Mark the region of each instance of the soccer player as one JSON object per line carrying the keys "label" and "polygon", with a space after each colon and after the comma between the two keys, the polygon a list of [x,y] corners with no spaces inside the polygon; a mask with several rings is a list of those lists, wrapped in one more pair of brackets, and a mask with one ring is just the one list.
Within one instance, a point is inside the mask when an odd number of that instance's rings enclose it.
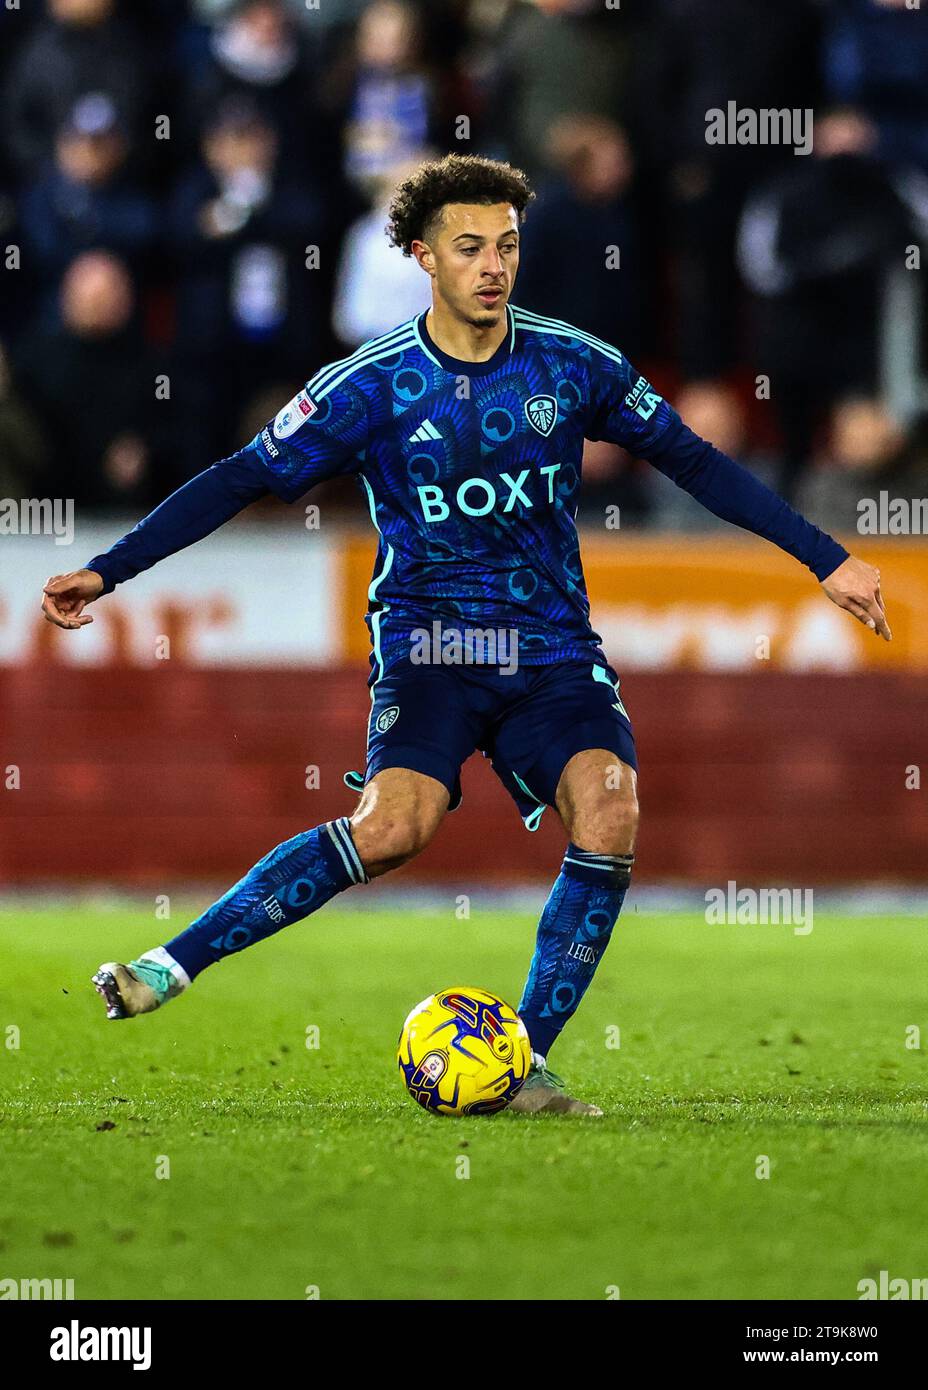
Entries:
{"label": "soccer player", "polygon": [[638,818],[635,744],[616,676],[592,631],[575,524],[584,439],[610,440],[650,462],[716,514],[776,543],[810,569],[830,599],[889,641],[878,573],[813,526],[740,466],[694,434],[616,348],[581,329],[511,305],[524,214],[533,195],[521,171],[487,158],[453,155],[423,165],[398,187],[390,209],[389,236],[431,279],[432,309],[319,370],[249,445],[190,480],[87,568],[49,580],[42,601],[47,619],[67,629],[93,621],[85,606],[165,557],[197,541],[269,491],[292,503],[320,480],[352,474],[364,490],[380,540],[367,617],[372,646],[366,771],[344,779],[361,795],[354,813],[299,833],[272,850],[182,933],[127,964],[104,963],[93,978],[111,1020],[150,1012],[186,989],[202,970],[318,910],[336,894],[395,869],[423,849],[460,797],[459,768],[475,750],[484,752],[531,830],[547,805],[557,809],[570,843],[542,915],[519,1011],[529,1031],[534,1065],[512,1108],[599,1116],[599,1108],[568,1096],[545,1059],[577,1008],[609,941],[629,884]]}

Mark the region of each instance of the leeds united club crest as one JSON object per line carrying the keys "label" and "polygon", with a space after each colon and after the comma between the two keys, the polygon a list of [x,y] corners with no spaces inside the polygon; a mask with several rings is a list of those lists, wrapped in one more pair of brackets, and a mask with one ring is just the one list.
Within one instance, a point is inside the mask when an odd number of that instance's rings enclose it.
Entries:
{"label": "leeds united club crest", "polygon": [[525,411],[527,419],[534,429],[545,437],[551,434],[557,419],[557,403],[554,397],[546,394],[533,396],[525,402]]}

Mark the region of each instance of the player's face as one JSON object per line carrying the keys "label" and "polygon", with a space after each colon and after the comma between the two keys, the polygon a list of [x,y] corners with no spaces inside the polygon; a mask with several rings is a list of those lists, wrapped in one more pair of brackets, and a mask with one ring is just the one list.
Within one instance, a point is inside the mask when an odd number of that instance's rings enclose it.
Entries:
{"label": "player's face", "polygon": [[518,217],[514,209],[508,202],[489,206],[462,203],[445,205],[440,221],[430,235],[428,242],[413,244],[419,261],[432,277],[435,295],[459,317],[477,327],[493,328],[501,321],[515,280],[519,259]]}

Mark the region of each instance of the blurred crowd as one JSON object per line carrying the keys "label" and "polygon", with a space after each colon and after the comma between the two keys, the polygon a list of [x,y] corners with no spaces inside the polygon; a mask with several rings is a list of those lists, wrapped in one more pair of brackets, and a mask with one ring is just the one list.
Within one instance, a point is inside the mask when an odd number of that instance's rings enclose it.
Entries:
{"label": "blurred crowd", "polygon": [[[758,471],[826,526],[853,524],[853,499],[882,487],[921,495],[928,485],[921,419],[925,399],[916,355],[924,300],[908,248],[924,246],[928,217],[928,18],[901,0],[457,0],[25,0],[0,14],[0,495],[68,495],[87,507],[138,511],[249,438],[318,366],[427,306],[428,279],[384,239],[385,208],[394,182],[422,157],[453,150],[506,158],[528,170],[539,193],[526,225],[516,303],[569,321],[620,346],[705,436]],[[591,520],[606,502],[620,504],[623,522],[690,524],[693,517],[654,473],[604,444],[588,446],[584,511]],[[815,110],[813,153],[803,157],[784,145],[707,144],[706,113],[733,101],[739,109]]]}

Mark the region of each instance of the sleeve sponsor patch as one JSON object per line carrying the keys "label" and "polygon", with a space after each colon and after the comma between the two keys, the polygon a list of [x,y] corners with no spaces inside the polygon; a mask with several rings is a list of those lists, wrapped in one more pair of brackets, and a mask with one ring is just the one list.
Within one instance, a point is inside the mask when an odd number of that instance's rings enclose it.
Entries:
{"label": "sleeve sponsor patch", "polygon": [[663,398],[651,388],[650,384],[645,377],[640,375],[634,386],[625,398],[625,405],[632,409],[644,420],[649,420]]}
{"label": "sleeve sponsor patch", "polygon": [[274,436],[281,440],[289,438],[309,419],[316,413],[317,407],[310,399],[304,388],[278,413],[274,420],[273,429]]}

